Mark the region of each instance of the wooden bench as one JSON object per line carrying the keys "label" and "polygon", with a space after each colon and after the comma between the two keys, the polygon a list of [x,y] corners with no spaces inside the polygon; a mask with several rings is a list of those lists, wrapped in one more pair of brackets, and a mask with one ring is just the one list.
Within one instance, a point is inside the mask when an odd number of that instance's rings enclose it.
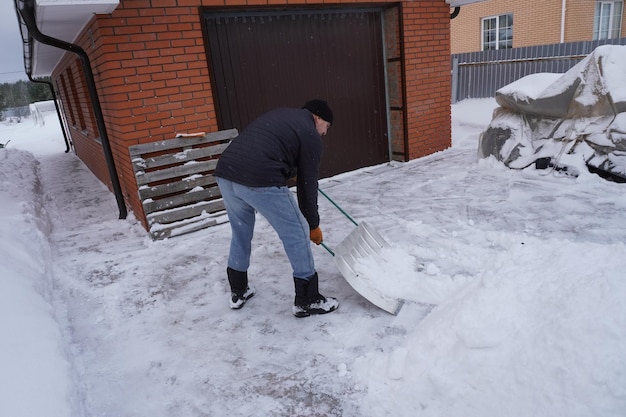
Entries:
{"label": "wooden bench", "polygon": [[207,134],[179,134],[174,139],[131,146],[129,151],[138,187],[138,194],[143,206],[152,239],[158,240],[191,232],[228,221],[220,191],[212,174],[216,166],[218,158],[231,141],[238,133],[236,128]]}

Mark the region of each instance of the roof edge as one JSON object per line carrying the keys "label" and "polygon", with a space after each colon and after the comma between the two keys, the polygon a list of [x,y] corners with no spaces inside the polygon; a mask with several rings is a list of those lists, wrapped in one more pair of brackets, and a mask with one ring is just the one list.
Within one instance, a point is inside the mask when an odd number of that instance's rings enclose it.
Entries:
{"label": "roof edge", "polygon": [[483,2],[487,0],[446,0],[446,4],[447,3],[452,7],[462,7],[460,6],[468,5],[474,3]]}

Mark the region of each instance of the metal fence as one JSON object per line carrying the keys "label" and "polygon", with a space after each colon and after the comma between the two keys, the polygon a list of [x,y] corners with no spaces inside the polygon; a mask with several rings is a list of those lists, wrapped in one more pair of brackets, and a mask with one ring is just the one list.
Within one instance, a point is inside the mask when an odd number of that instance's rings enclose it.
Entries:
{"label": "metal fence", "polygon": [[452,62],[452,103],[469,98],[480,98],[493,97],[498,89],[529,74],[545,72],[554,73],[564,73],[579,62],[600,45],[608,44],[619,45],[626,45],[626,38],[617,38],[598,41],[586,41],[496,50],[455,54],[451,56]]}

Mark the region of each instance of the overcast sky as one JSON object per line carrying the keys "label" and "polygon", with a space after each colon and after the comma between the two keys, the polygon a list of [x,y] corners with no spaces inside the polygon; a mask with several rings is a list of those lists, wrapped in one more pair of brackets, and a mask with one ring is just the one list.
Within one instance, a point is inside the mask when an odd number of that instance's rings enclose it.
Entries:
{"label": "overcast sky", "polygon": [[22,80],[29,80],[24,70],[22,41],[17,20],[14,4],[14,0],[0,0],[0,83],[10,83]]}

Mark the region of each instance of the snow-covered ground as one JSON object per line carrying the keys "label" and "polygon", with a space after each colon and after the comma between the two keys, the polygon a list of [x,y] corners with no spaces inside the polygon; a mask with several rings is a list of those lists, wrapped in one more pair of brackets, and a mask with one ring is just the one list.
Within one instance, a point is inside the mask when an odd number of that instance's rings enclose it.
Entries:
{"label": "snow-covered ground", "polygon": [[[321,187],[355,219],[368,222],[392,244],[387,265],[372,266],[389,293],[408,300],[396,317],[373,306],[352,290],[335,268],[332,257],[320,247],[314,248],[322,293],[337,297],[342,302],[337,313],[297,320],[291,313],[293,286],[289,265],[277,236],[263,219],[258,219],[250,277],[258,292],[241,311],[228,309],[225,273],[230,230],[227,224],[163,241],[152,241],[133,216],[119,221],[115,198],[71,152],[67,154],[55,113],[46,114],[44,127],[29,120],[13,125],[0,124],[0,143],[12,140],[0,153],[0,415],[14,417],[126,417],[257,416],[432,417],[626,416],[626,187],[584,172],[578,179],[536,169],[509,170],[493,159],[477,160],[478,134],[489,124],[495,100],[469,100],[453,105],[453,148],[419,160],[381,165],[321,181]],[[354,226],[325,199],[320,198],[321,224],[328,246],[337,246]]]}

